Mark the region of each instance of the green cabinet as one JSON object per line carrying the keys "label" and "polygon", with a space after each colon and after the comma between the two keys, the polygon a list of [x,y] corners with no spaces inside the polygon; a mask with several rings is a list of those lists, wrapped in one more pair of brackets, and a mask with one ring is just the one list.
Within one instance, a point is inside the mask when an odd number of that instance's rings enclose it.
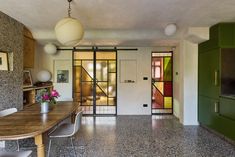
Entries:
{"label": "green cabinet", "polygon": [[235,43],[235,24],[233,23],[224,23],[219,25],[218,24],[219,30],[218,39],[220,47],[234,47]]}
{"label": "green cabinet", "polygon": [[215,49],[199,54],[199,95],[201,95],[213,98],[218,98],[220,94],[219,95],[220,89],[220,79],[219,77],[220,73],[219,69],[220,69],[219,59],[220,49]]}
{"label": "green cabinet", "polygon": [[216,110],[218,109],[216,108],[219,102],[219,99],[214,99],[204,96],[199,96],[198,111],[199,122],[209,127],[211,127],[215,124],[212,123],[214,123],[214,119],[213,119],[217,114]]}
{"label": "green cabinet", "polygon": [[233,98],[225,97],[221,97],[220,100],[219,111],[220,115],[232,120],[235,120],[235,99]]}
{"label": "green cabinet", "polygon": [[[235,141],[235,95],[231,97],[222,95],[220,94],[224,94],[224,86],[224,79],[226,82],[226,79],[220,77],[224,75],[224,71],[226,72],[226,78],[232,79],[228,76],[235,75],[235,72],[232,68],[230,71],[234,71],[233,75],[231,72],[227,73],[227,70],[221,70],[221,66],[223,62],[221,57],[224,53],[224,49],[231,48],[235,48],[235,23],[222,23],[215,25],[210,28],[210,40],[199,44],[198,74],[198,119],[199,123],[208,127],[214,130]],[[235,51],[229,51],[229,53],[235,53]],[[232,78],[235,83],[234,76]]]}

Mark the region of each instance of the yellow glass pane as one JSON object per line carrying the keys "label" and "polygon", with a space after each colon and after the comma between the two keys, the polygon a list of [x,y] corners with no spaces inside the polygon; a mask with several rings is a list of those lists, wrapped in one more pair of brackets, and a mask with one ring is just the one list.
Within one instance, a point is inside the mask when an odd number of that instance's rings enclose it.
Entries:
{"label": "yellow glass pane", "polygon": [[81,66],[81,61],[74,61],[74,66]]}
{"label": "yellow glass pane", "polygon": [[115,104],[115,99],[113,98],[108,98],[109,104],[110,106],[114,106]]}
{"label": "yellow glass pane", "polygon": [[109,81],[107,80],[108,78],[108,72],[107,61],[97,61],[96,64],[96,77],[97,81]]}
{"label": "yellow glass pane", "polygon": [[116,72],[116,61],[109,61],[109,72]]}
{"label": "yellow glass pane", "polygon": [[74,52],[74,59],[93,59],[93,52]]}
{"label": "yellow glass pane", "polygon": [[172,97],[164,97],[164,108],[172,108]]}
{"label": "yellow glass pane", "polygon": [[162,82],[156,82],[154,83],[157,88],[161,93],[163,96],[164,94],[164,83]]}
{"label": "yellow glass pane", "polygon": [[[93,72],[93,68],[94,64],[93,66],[93,61],[88,61],[84,60],[83,62],[82,60],[82,68],[83,70],[82,75],[83,75],[88,78],[90,79],[88,80],[87,78],[86,81],[92,80],[94,76]],[[84,78],[83,81],[85,81]]]}
{"label": "yellow glass pane", "polygon": [[116,59],[116,52],[96,52],[96,59]]}

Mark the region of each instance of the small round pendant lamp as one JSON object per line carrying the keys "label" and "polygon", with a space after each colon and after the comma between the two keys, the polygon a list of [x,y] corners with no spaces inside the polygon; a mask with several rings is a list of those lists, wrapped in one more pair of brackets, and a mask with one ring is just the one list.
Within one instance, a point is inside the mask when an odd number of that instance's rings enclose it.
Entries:
{"label": "small round pendant lamp", "polygon": [[57,48],[55,44],[49,43],[45,45],[44,48],[45,53],[52,55],[56,54],[57,50]]}
{"label": "small round pendant lamp", "polygon": [[62,44],[66,46],[76,46],[83,37],[84,33],[84,30],[82,25],[79,20],[76,19],[71,17],[71,9],[70,4],[72,1],[73,0],[68,0],[69,4],[68,13],[68,17],[64,18],[57,22],[56,26],[55,27],[55,32],[57,40]]}
{"label": "small round pendant lamp", "polygon": [[177,29],[177,28],[176,24],[168,24],[165,28],[164,33],[166,34],[164,35],[170,36],[174,35],[176,33]]}

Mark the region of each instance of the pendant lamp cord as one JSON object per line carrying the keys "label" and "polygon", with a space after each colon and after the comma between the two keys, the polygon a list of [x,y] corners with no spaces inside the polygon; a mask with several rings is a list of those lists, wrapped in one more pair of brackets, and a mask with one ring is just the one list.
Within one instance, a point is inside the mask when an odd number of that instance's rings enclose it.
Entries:
{"label": "pendant lamp cord", "polygon": [[68,17],[71,17],[71,4],[72,0],[68,0],[69,4],[68,11]]}

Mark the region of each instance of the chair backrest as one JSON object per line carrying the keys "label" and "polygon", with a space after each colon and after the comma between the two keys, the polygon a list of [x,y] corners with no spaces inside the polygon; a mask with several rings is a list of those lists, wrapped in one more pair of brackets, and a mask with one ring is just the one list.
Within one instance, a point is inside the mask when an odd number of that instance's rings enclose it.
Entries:
{"label": "chair backrest", "polygon": [[80,129],[81,125],[82,115],[82,111],[81,111],[77,113],[75,119],[74,128],[73,135]]}
{"label": "chair backrest", "polygon": [[6,109],[2,111],[0,111],[0,117],[3,117],[14,113],[18,111],[17,110],[16,108],[8,108],[10,109]]}
{"label": "chair backrest", "polygon": [[32,153],[32,151],[30,150],[28,151],[23,151],[17,152],[19,151],[15,152],[0,152],[0,157],[29,157]]}

